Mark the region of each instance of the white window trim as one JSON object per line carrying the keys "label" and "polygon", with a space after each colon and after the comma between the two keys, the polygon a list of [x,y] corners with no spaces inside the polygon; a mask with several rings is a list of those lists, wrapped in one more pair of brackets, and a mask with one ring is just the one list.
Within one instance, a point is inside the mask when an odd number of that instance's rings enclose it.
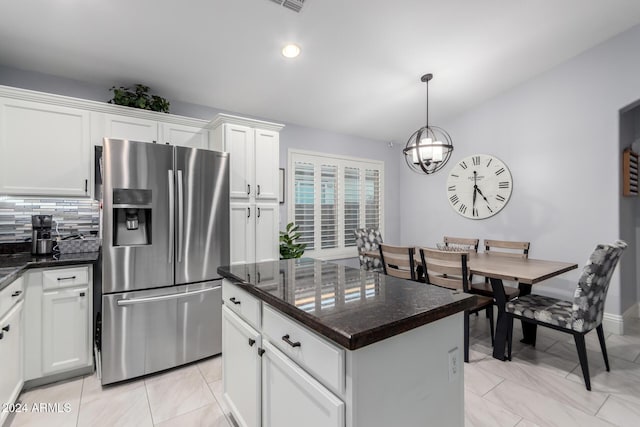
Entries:
{"label": "white window trim", "polygon": [[[379,205],[380,213],[380,232],[384,236],[385,211],[384,206],[384,195],[385,179],[384,161],[310,151],[289,148],[288,153],[287,196],[287,224],[295,219],[295,188],[294,157],[300,158],[309,157],[309,161],[315,164],[319,157],[328,159],[330,162],[338,164],[341,171],[345,166],[352,166],[360,168],[362,175],[367,165],[380,171]],[[324,260],[329,260],[358,257],[357,246],[345,248],[317,249],[306,251],[303,256]],[[344,239],[343,215],[339,215],[338,238],[343,245]],[[314,236],[315,246],[319,248],[320,236],[320,228],[316,227]],[[361,209],[360,216],[360,225],[365,224],[366,209]],[[360,179],[360,192],[364,195],[365,179]],[[343,207],[343,193],[338,193],[339,200],[338,205]],[[320,211],[320,203],[315,203],[314,209]],[[319,199],[320,195],[314,196]]]}

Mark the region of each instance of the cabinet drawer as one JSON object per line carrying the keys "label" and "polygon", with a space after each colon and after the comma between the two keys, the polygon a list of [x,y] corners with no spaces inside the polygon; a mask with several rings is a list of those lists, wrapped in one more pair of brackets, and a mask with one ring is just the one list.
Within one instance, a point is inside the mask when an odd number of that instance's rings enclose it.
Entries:
{"label": "cabinet drawer", "polygon": [[56,269],[43,271],[43,289],[46,290],[87,285],[89,281],[88,267],[80,267]]}
{"label": "cabinet drawer", "polygon": [[281,314],[269,306],[265,304],[263,312],[263,331],[272,343],[296,362],[306,369],[315,377],[327,386],[340,394],[344,393],[345,375],[345,355],[344,350],[327,341],[293,320]]}
{"label": "cabinet drawer", "polygon": [[18,277],[20,278],[15,279],[12,283],[1,291],[0,292],[0,318],[2,318],[14,305],[16,303],[22,299],[24,294],[24,281],[23,277]]}
{"label": "cabinet drawer", "polygon": [[222,292],[224,305],[237,314],[255,328],[260,330],[261,320],[261,302],[257,299],[227,280],[223,280],[223,290]]}

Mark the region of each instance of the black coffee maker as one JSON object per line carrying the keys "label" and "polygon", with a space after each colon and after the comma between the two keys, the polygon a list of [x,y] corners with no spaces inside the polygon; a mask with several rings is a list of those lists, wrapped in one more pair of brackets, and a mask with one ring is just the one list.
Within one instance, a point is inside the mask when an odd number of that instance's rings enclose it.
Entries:
{"label": "black coffee maker", "polygon": [[53,241],[51,237],[52,221],[52,215],[32,215],[32,254],[48,254],[52,253]]}

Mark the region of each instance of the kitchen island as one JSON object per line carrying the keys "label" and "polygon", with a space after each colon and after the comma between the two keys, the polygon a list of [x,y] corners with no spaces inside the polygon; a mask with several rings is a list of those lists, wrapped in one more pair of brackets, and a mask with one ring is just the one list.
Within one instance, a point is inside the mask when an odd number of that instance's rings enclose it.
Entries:
{"label": "kitchen island", "polygon": [[223,377],[224,397],[235,420],[242,426],[314,426],[379,427],[392,425],[413,426],[464,426],[463,351],[463,312],[474,304],[475,297],[420,283],[408,281],[318,260],[301,259],[221,267],[218,271],[223,277]]}

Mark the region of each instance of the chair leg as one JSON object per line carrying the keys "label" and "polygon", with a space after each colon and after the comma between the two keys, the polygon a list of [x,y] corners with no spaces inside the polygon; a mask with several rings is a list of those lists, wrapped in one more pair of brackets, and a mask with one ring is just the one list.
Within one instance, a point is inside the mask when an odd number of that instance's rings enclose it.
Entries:
{"label": "chair leg", "polygon": [[507,358],[510,362],[512,359],[512,352],[513,332],[513,328],[514,320],[513,316],[507,315],[508,320],[507,339],[508,349]]}
{"label": "chair leg", "polygon": [[575,333],[574,338],[584,378],[586,387],[587,390],[591,390],[589,370],[587,356],[584,334],[579,333]]}
{"label": "chair leg", "polygon": [[601,324],[596,328],[604,360],[607,372],[608,371],[610,371],[609,360],[608,362],[608,357],[605,340],[602,324]]}
{"label": "chair leg", "polygon": [[469,361],[469,312],[465,310],[464,317],[464,361],[468,363]]}
{"label": "chair leg", "polygon": [[486,309],[486,315],[489,320],[490,327],[491,341],[492,347],[493,347],[495,343],[494,330],[494,323],[493,308],[493,304]]}

